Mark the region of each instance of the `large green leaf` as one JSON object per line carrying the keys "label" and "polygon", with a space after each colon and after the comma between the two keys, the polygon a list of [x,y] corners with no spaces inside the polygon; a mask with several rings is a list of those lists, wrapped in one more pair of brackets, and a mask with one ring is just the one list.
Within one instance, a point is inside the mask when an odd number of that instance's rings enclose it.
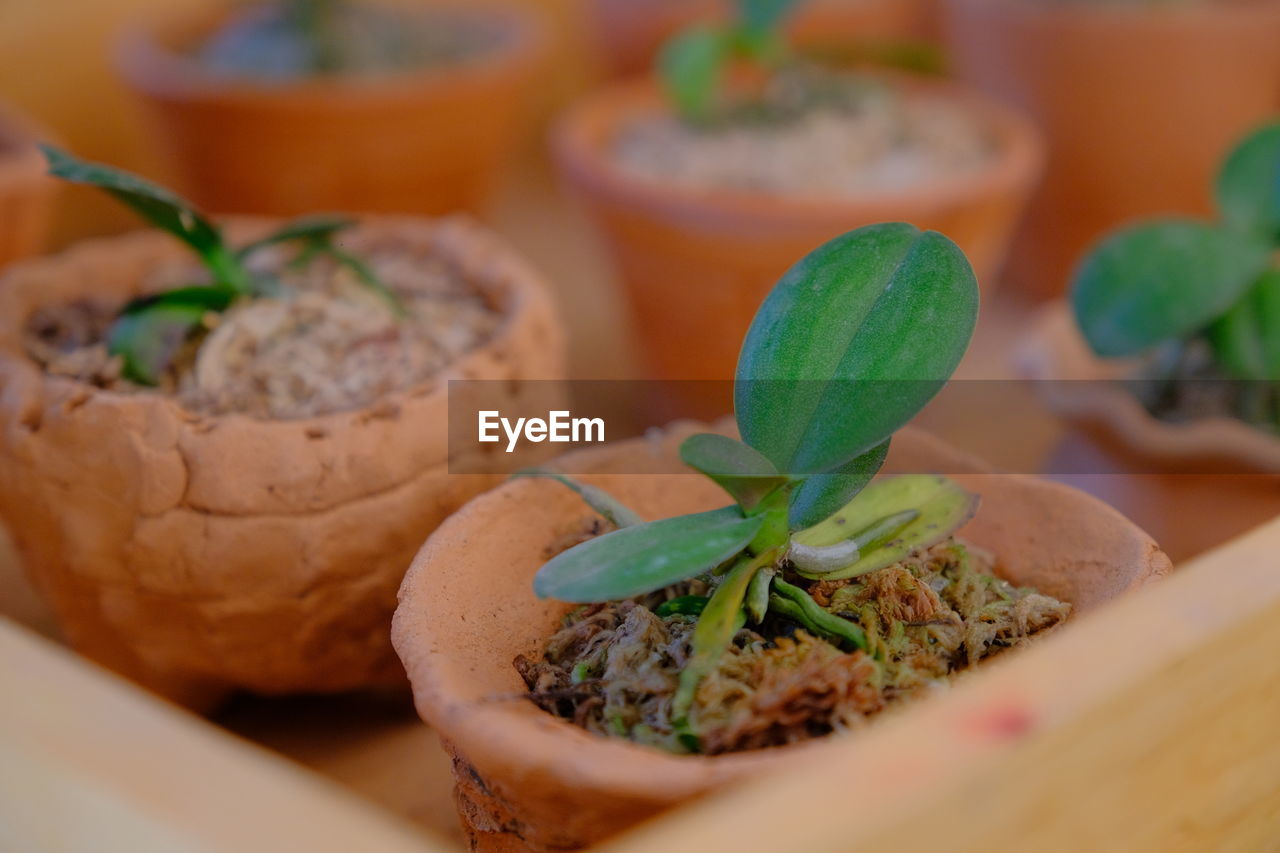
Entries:
{"label": "large green leaf", "polygon": [[694,27],[679,34],[664,45],[658,60],[659,74],[666,94],[680,114],[689,120],[698,121],[707,117],[714,103],[725,65],[733,49],[732,39],[724,30],[711,27]]}
{"label": "large green leaf", "polygon": [[1257,130],[1236,147],[1226,160],[1217,180],[1217,201],[1224,220],[1235,229],[1256,235],[1272,242],[1280,241],[1280,122],[1273,122]]}
{"label": "large green leaf", "polygon": [[873,449],[914,416],[932,398],[955,369],[970,340],[977,315],[978,291],[973,272],[961,250],[946,237],[901,222],[859,228],[818,248],[789,270],[764,301],[745,338],[736,373],[735,406],[742,439],[768,457],[784,475],[826,473]]}
{"label": "large green leaf", "polygon": [[764,519],[744,516],[737,506],[702,513],[682,516],[624,528],[584,542],[556,556],[539,570],[534,579],[534,591],[540,597],[582,603],[612,601],[650,592],[706,572],[743,550],[761,527]]}
{"label": "large green leaf", "polygon": [[882,466],[889,448],[890,440],[885,441],[847,463],[834,471],[809,477],[792,494],[789,507],[789,528],[795,530],[815,525],[832,515],[854,498],[871,480]]}
{"label": "large green leaf", "polygon": [[1265,273],[1244,297],[1210,327],[1208,335],[1218,360],[1236,377],[1248,380],[1280,380],[1280,270],[1272,269]]}
{"label": "large green leaf", "polygon": [[1197,333],[1227,311],[1269,265],[1270,247],[1257,237],[1190,220],[1168,219],[1125,228],[1107,237],[1088,254],[1073,279],[1071,297],[1077,321],[1089,345],[1102,357],[1118,357],[1137,354],[1160,343]]}
{"label": "large green leaf", "polygon": [[750,31],[759,32],[775,29],[798,2],[798,0],[738,0],[738,18],[741,26]]}
{"label": "large green leaf", "polygon": [[171,191],[135,175],[108,165],[82,160],[51,145],[42,144],[41,148],[48,162],[50,174],[70,182],[98,187],[131,208],[151,224],[169,233],[191,247],[202,259],[218,281],[242,292],[248,292],[249,282],[245,272],[225,245],[219,229],[201,215],[192,204]]}
{"label": "large green leaf", "polygon": [[719,434],[704,433],[691,436],[682,443],[679,453],[683,462],[714,480],[732,496],[745,511],[755,508],[765,496],[787,482],[785,477],[780,476],[769,460],[753,448],[737,440]]}

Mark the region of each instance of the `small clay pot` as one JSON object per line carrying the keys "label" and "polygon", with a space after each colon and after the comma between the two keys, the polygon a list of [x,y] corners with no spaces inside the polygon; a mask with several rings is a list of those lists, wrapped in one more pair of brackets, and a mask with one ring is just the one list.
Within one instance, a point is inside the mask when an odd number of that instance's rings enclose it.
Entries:
{"label": "small clay pot", "polygon": [[[449,474],[446,379],[558,379],[564,374],[562,330],[546,288],[537,275],[486,232],[461,220],[385,219],[364,221],[343,242],[357,252],[364,239],[391,237],[449,259],[485,294],[502,318],[493,335],[426,384],[387,397],[364,409],[295,420],[267,421],[240,415],[205,416],[186,410],[168,394],[113,392],[45,373],[23,350],[23,326],[36,309],[89,297],[123,301],[136,296],[146,271],[190,256],[172,237],[152,231],[88,242],[59,255],[15,265],[0,283],[0,513],[10,528],[29,575],[50,604],[68,640],[79,652],[178,702],[206,709],[234,687],[267,694],[332,691],[401,684],[405,678],[388,641],[397,584],[424,536],[467,499],[493,484],[493,477]],[[263,232],[261,223],[231,231],[242,240]]]}
{"label": "small clay pot", "polygon": [[[701,22],[711,22],[726,19],[732,6],[727,0],[591,0],[587,5],[588,21],[599,62],[605,73],[612,77],[636,75],[652,70],[655,57],[663,43],[682,28]],[[810,0],[797,10],[788,26],[796,43],[846,43],[860,41],[897,42],[927,38],[935,34],[933,0]]]}
{"label": "small clay pot", "polygon": [[149,106],[161,141],[168,147],[185,180],[184,188],[198,205],[215,212],[289,215],[328,210],[435,215],[481,209],[498,174],[520,139],[524,105],[545,43],[539,20],[519,8],[454,8],[449,14],[478,18],[501,34],[500,43],[473,59],[415,71],[309,79],[285,83],[214,74],[181,51],[217,26],[226,14],[164,17],[134,27],[123,36],[117,54],[121,75]]}
{"label": "small clay pot", "polygon": [[988,164],[973,171],[897,191],[870,192],[856,197],[807,196],[686,187],[628,174],[617,163],[610,146],[621,126],[640,117],[666,114],[670,109],[653,83],[620,83],[584,100],[562,120],[555,137],[556,154],[565,180],[578,191],[610,248],[628,295],[652,378],[728,380],[733,376],[740,342],[766,293],[795,261],[824,242],[860,226],[898,219],[946,234],[965,251],[987,296],[1008,240],[1039,170],[1040,142],[1033,128],[1013,113],[959,85],[947,81],[901,75],[879,75],[907,97],[922,95],[952,99],[971,111],[993,136],[997,152]]}
{"label": "small clay pot", "polygon": [[1048,407],[1076,429],[1050,462],[1055,471],[1113,503],[1153,533],[1175,560],[1182,561],[1280,515],[1280,439],[1229,417],[1212,416],[1186,423],[1170,423],[1156,419],[1118,380],[1133,376],[1137,364],[1129,360],[1102,360],[1092,353],[1076,325],[1068,304],[1055,302],[1043,307],[1016,356],[1020,374],[1037,382],[1037,392]]}
{"label": "small clay pot", "polygon": [[1167,3],[1036,2],[1025,0],[944,0],[943,20],[946,41],[956,75],[1019,108],[1038,123],[1048,140],[1047,171],[1011,251],[1007,277],[1018,289],[1040,298],[1062,293],[1080,253],[1107,230],[1131,218],[1168,213],[1208,214],[1212,206],[1212,184],[1221,159],[1241,135],[1276,112],[1280,97],[1280,0]]}
{"label": "small clay pot", "polygon": [[48,176],[44,158],[36,146],[36,142],[52,138],[46,131],[8,106],[0,102],[0,267],[41,251],[47,234],[58,184]]}
{"label": "small clay pot", "polygon": [[[536,656],[570,606],[534,597],[530,580],[559,540],[584,528],[592,514],[574,494],[552,482],[523,480],[510,482],[474,500],[439,527],[422,549],[405,578],[393,626],[393,641],[411,679],[420,715],[437,730],[453,756],[461,818],[476,850],[571,850],[594,844],[643,820],[732,781],[801,763],[823,748],[823,741],[715,757],[679,756],[589,733],[541,710],[522,698],[526,686],[512,665],[517,654]],[[1167,573],[1171,564],[1152,539],[1105,504],[1069,487],[1024,476],[981,473],[986,467],[917,431],[908,428],[895,436],[887,468],[891,471],[944,471],[983,497],[981,509],[960,535],[997,554],[999,572],[1015,583],[1030,585],[1071,602],[1079,614]],[[680,441],[698,427],[687,422],[659,435],[566,456],[563,467],[600,486],[650,519],[723,506],[726,498],[712,482],[695,475],[637,473],[672,469]]]}

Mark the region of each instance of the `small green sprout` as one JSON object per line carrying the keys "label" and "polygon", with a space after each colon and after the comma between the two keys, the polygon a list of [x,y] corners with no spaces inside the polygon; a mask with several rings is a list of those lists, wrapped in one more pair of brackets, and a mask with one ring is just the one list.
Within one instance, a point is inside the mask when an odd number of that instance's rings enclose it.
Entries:
{"label": "small green sprout", "polygon": [[1086,255],[1072,281],[1071,299],[1078,324],[1093,351],[1102,357],[1124,357],[1142,354],[1164,344],[1204,337],[1221,369],[1237,379],[1280,381],[1280,122],[1273,122],[1251,133],[1226,158],[1215,183],[1219,219],[1215,223],[1172,217],[1126,226],[1110,234]]}
{"label": "small green sprout", "polygon": [[98,187],[135,211],[146,221],[184,243],[196,254],[207,273],[209,281],[135,299],[125,306],[107,335],[108,352],[121,357],[124,377],[140,385],[156,386],[178,352],[201,327],[206,314],[224,312],[240,299],[272,295],[277,288],[274,279],[252,273],[247,261],[265,247],[294,242],[302,247],[295,264],[323,254],[350,268],[358,280],[380,295],[399,318],[406,314],[400,302],[360,259],[341,249],[335,242],[337,234],[355,224],[350,218],[331,216],[310,216],[290,222],[262,238],[234,250],[227,244],[221,230],[187,201],[171,191],[135,175],[107,165],[81,160],[47,143],[41,146],[52,175],[72,183]]}
{"label": "small green sprout", "polygon": [[658,607],[662,615],[680,613],[696,617],[691,653],[672,704],[680,742],[696,751],[696,723],[690,717],[699,684],[716,666],[742,625],[774,616],[848,648],[869,648],[860,626],[820,607],[805,591],[783,577],[844,578],[873,571],[946,538],[973,514],[977,499],[947,479],[933,475],[903,476],[870,483],[884,461],[891,436],[933,397],[953,372],[972,337],[979,297],[972,270],[960,249],[943,235],[896,223],[864,227],[817,248],[788,272],[767,297],[747,333],[735,376],[735,410],[741,440],[708,433],[691,436],[680,448],[683,462],[716,482],[735,502],[720,509],[644,523],[598,491],[546,470],[522,472],[525,476],[549,476],[569,485],[620,528],[566,550],[543,565],[534,579],[535,594],[575,603],[608,602],[649,593],[698,577],[714,586],[706,598],[679,597]]}
{"label": "small green sprout", "polygon": [[678,111],[686,120],[697,123],[706,121],[713,114],[729,67],[733,62],[746,62],[768,69],[778,68],[788,57],[791,52],[779,26],[799,0],[737,0],[735,18],[727,24],[694,26],[679,33],[664,46],[658,60],[658,69],[665,91]]}

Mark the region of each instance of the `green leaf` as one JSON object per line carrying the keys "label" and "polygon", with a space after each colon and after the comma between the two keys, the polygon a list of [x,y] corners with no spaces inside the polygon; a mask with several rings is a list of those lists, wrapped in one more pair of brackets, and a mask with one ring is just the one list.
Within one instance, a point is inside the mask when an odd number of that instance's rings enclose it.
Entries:
{"label": "green leaf", "polygon": [[778,27],[782,20],[797,4],[798,0],[738,0],[738,19],[742,27],[750,31],[758,32],[769,31]]}
{"label": "green leaf", "polygon": [[1263,274],[1247,294],[1209,328],[1208,337],[1218,360],[1233,376],[1248,380],[1280,380],[1280,270],[1272,269]]}
{"label": "green leaf", "polygon": [[540,468],[529,468],[517,471],[511,475],[509,479],[530,478],[541,478],[550,479],[560,483],[578,494],[589,507],[619,528],[630,527],[645,524],[639,515],[603,490],[590,484],[581,483],[562,473],[550,469]]}
{"label": "green leaf", "polygon": [[1270,248],[1256,237],[1190,220],[1167,219],[1125,228],[1110,235],[1088,254],[1073,278],[1071,297],[1076,319],[1089,345],[1101,357],[1118,357],[1134,355],[1166,341],[1196,334],[1226,312],[1269,265]]}
{"label": "green leaf", "polygon": [[788,520],[790,529],[796,530],[813,526],[836,512],[856,496],[872,479],[882,466],[889,448],[890,440],[886,440],[832,472],[810,476],[791,494]]}
{"label": "green leaf", "polygon": [[787,479],[779,475],[770,461],[757,451],[742,442],[718,434],[704,433],[691,436],[682,443],[679,453],[683,462],[711,478],[731,495],[746,512],[754,509],[764,497],[786,483]]}
{"label": "green leaf", "polygon": [[973,516],[979,499],[948,478],[934,475],[904,475],[881,480],[870,485],[841,510],[820,524],[793,535],[792,542],[811,547],[827,547],[842,541],[855,534],[873,529],[886,519],[908,511],[916,511],[920,515],[899,530],[893,539],[863,552],[856,561],[844,569],[819,574],[799,573],[807,577],[828,580],[840,580],[868,573],[900,561],[914,552],[941,542]]}
{"label": "green leaf", "polygon": [[128,172],[103,164],[82,160],[51,145],[41,143],[41,148],[49,165],[49,173],[66,181],[94,186],[102,189],[131,208],[148,222],[184,242],[198,254],[213,274],[216,281],[244,293],[250,289],[247,274],[226,247],[219,229],[201,215],[192,204],[169,190]]}
{"label": "green leaf", "polygon": [[327,244],[339,232],[355,225],[355,221],[348,217],[332,215],[314,215],[300,218],[289,222],[265,236],[243,246],[236,251],[236,257],[243,261],[255,252],[267,247],[293,241],[321,241]]}
{"label": "green leaf", "polygon": [[579,603],[613,601],[647,593],[696,576],[712,569],[744,549],[762,525],[762,518],[744,517],[737,506],[731,507],[627,527],[584,542],[560,554],[541,567],[534,579],[534,591],[540,597]]}
{"label": "green leaf", "polygon": [[700,615],[704,610],[709,599],[705,596],[695,595],[685,595],[663,602],[654,611],[655,615],[662,617],[679,614],[684,615]]}
{"label": "green leaf", "polygon": [[136,383],[151,386],[157,385],[176,354],[208,312],[225,310],[236,296],[234,291],[218,287],[187,287],[136,300],[126,307],[109,332],[107,343],[109,353],[122,356],[124,377]]}
{"label": "green leaf", "polygon": [[710,27],[695,27],[683,31],[665,44],[658,58],[659,73],[665,92],[679,114],[692,121],[700,121],[707,118],[713,107],[726,64],[730,58],[733,46],[731,38],[721,29]]}
{"label": "green leaf", "polygon": [[1227,158],[1219,174],[1216,187],[1218,205],[1224,220],[1231,227],[1275,243],[1280,240],[1280,122],[1273,122],[1258,129],[1238,145]]}
{"label": "green leaf", "polygon": [[977,316],[978,291],[974,273],[960,249],[946,237],[901,222],[863,227],[820,246],[792,268],[772,290],[752,322],[738,362],[735,387],[735,406],[742,439],[768,457],[782,473],[794,476],[830,472],[884,442],[934,396],[954,370],[967,347]]}

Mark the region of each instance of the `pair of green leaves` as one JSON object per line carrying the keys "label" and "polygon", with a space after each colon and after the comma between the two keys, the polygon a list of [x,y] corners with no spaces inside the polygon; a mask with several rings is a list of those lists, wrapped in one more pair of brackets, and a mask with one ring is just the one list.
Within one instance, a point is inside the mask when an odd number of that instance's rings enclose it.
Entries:
{"label": "pair of green leaves", "polygon": [[1071,296],[1078,323],[1092,349],[1104,358],[1136,355],[1162,343],[1206,332],[1222,365],[1242,379],[1280,379],[1280,347],[1275,342],[1280,331],[1280,280],[1273,261],[1280,242],[1280,123],[1273,123],[1251,134],[1226,159],[1217,180],[1216,195],[1222,222],[1207,223],[1186,219],[1164,219],[1123,228],[1106,238],[1085,257],[1073,280]]}
{"label": "pair of green leaves", "polygon": [[735,406],[741,441],[711,434],[693,436],[681,447],[681,459],[722,486],[736,504],[710,512],[630,526],[571,548],[545,564],[535,579],[536,593],[574,602],[608,601],[638,595],[708,572],[745,552],[759,554],[785,546],[792,531],[811,526],[847,504],[867,485],[884,460],[890,437],[931,399],[956,367],[973,332],[978,302],[976,279],[962,253],[948,238],[898,222],[857,229],[818,248],[784,275],[766,299],[746,336],[735,379]]}
{"label": "pair of green leaves", "polygon": [[178,239],[194,252],[209,274],[211,284],[185,287],[133,301],[127,305],[108,334],[108,351],[123,358],[123,376],[142,385],[156,385],[176,354],[202,322],[207,313],[225,311],[237,298],[263,294],[272,284],[267,280],[251,275],[247,263],[252,254],[271,246],[292,242],[303,243],[304,253],[326,253],[353,269],[358,279],[383,297],[398,315],[403,316],[403,308],[392,294],[361,261],[333,244],[337,234],[355,223],[347,217],[311,216],[288,223],[262,238],[233,251],[227,244],[220,229],[199,212],[195,206],[175,193],[138,176],[107,165],[81,160],[51,145],[41,145],[51,175],[70,182],[98,187],[139,214],[145,221]]}
{"label": "pair of green leaves", "polygon": [[712,115],[728,67],[734,60],[745,60],[766,66],[775,65],[787,55],[786,43],[779,32],[780,23],[799,0],[738,0],[736,19],[729,25],[703,25],[692,27],[678,34],[662,48],[658,61],[659,74],[667,94],[679,113],[690,122],[704,122]]}

